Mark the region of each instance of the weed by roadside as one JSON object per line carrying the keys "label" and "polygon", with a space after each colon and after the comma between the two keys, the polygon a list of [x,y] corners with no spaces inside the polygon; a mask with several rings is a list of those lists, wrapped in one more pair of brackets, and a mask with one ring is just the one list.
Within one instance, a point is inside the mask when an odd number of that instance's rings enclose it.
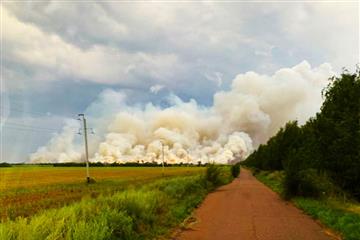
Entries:
{"label": "weed by roadside", "polygon": [[222,166],[214,164],[211,164],[207,166],[207,167],[205,175],[205,178],[207,182],[207,187],[210,191],[211,190],[221,185],[223,185],[229,183],[233,178],[231,171],[231,167],[229,166]]}

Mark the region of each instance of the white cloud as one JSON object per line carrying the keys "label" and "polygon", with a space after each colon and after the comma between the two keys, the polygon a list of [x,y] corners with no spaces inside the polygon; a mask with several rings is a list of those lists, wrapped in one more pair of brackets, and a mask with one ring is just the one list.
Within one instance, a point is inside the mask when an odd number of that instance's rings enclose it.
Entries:
{"label": "white cloud", "polygon": [[[4,34],[5,60],[20,65],[24,65],[28,67],[32,73],[26,76],[28,81],[48,81],[66,78],[91,81],[93,82],[109,84],[121,83],[134,84],[144,76],[149,77],[162,81],[169,79],[175,74],[180,64],[176,55],[172,54],[154,54],[141,52],[129,53],[121,49],[108,46],[98,45],[94,45],[87,49],[83,49],[65,41],[60,37],[54,33],[48,34],[32,24],[21,22],[3,7]],[[24,81],[24,79],[16,79],[19,81]],[[7,75],[10,81],[10,74]]]}
{"label": "white cloud", "polygon": [[276,47],[274,46],[269,46],[263,49],[258,49],[254,51],[255,55],[261,56],[268,57],[272,56],[272,50]]}
{"label": "white cloud", "polygon": [[337,71],[343,67],[354,67],[358,60],[358,15],[356,3],[316,3],[272,4],[266,3],[240,4],[199,2],[189,4],[141,3],[92,3],[30,2],[26,5],[14,3],[3,4],[5,59],[5,79],[9,79],[7,85],[12,89],[20,86],[29,87],[23,82],[64,79],[83,80],[99,83],[120,84],[145,90],[155,84],[166,85],[169,89],[180,88],[184,91],[193,85],[195,75],[199,90],[208,85],[207,77],[213,78],[213,90],[220,85],[219,77],[213,74],[215,70],[222,73],[221,81],[225,88],[236,72],[251,70],[270,72],[281,66],[293,64],[305,59],[314,64],[330,61]]}
{"label": "white cloud", "polygon": [[283,14],[279,15],[281,22],[283,33],[283,37],[289,41],[296,43],[293,47],[293,54],[299,55],[306,51],[307,55],[312,52],[315,55],[322,54],[325,61],[331,62],[336,70],[340,70],[344,67],[354,70],[357,63],[359,63],[359,57],[358,55],[360,46],[359,31],[359,9],[357,1],[349,2],[339,2],[333,3],[298,4],[297,7],[287,8],[283,6]]}

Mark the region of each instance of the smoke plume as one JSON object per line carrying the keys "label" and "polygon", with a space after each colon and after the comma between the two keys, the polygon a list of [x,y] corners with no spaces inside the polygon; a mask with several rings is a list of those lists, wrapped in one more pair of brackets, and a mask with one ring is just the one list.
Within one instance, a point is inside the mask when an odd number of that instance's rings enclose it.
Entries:
{"label": "smoke plume", "polygon": [[[162,162],[162,151],[166,163],[206,163],[210,162],[225,163],[244,159],[260,144],[264,142],[289,120],[298,120],[300,124],[304,122],[318,111],[322,103],[321,90],[326,86],[328,78],[334,74],[329,64],[323,64],[316,68],[313,68],[305,61],[293,67],[280,69],[271,76],[250,72],[236,76],[229,91],[223,91],[215,93],[212,107],[199,106],[195,100],[185,102],[173,94],[169,96],[170,107],[164,108],[149,103],[144,106],[132,106],[126,103],[126,93],[109,90],[104,91],[88,109],[89,114],[98,113],[92,115],[94,128],[97,129],[98,137],[90,145],[95,151],[91,153],[91,161],[108,163],[141,162]],[[67,130],[66,126],[63,132],[52,139],[47,146],[39,148],[37,152],[30,156],[31,162],[55,162],[80,161],[81,154],[75,151],[74,132]]]}
{"label": "smoke plume", "polygon": [[66,120],[64,128],[60,134],[54,134],[53,138],[49,142],[46,146],[41,146],[35,153],[31,154],[30,158],[30,162],[35,163],[47,163],[66,162],[79,161],[81,156],[79,149],[75,146],[74,141],[74,130],[80,126],[75,120],[69,119]]}

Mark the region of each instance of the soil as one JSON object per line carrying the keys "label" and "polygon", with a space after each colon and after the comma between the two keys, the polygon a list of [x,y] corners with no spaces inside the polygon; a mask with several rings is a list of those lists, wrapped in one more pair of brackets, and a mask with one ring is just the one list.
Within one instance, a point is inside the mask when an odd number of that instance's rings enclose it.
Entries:
{"label": "soil", "polygon": [[290,203],[283,200],[275,193],[252,176],[251,172],[242,168],[240,176],[231,183],[218,189],[214,192],[209,194],[205,200],[194,214],[195,219],[192,224],[178,234],[174,239],[183,240],[230,240],[234,239],[245,240],[331,240],[339,238]]}

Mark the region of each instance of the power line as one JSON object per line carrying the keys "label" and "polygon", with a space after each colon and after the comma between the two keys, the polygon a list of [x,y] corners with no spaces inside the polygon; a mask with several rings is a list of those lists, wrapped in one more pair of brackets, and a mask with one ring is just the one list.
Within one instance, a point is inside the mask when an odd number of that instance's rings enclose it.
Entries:
{"label": "power line", "polygon": [[3,111],[8,110],[10,112],[16,112],[26,114],[30,114],[38,116],[49,116],[49,114],[45,113],[31,111],[25,110],[20,110],[16,108],[12,107],[6,107],[0,106],[0,107]]}
{"label": "power line", "polygon": [[1,129],[3,132],[3,129],[7,129],[11,130],[22,131],[42,133],[46,133],[49,134],[55,132],[51,130],[45,130],[35,129],[25,128],[10,126],[2,126]]}
{"label": "power line", "polygon": [[9,125],[12,126],[12,125],[16,127],[21,127],[33,129],[43,130],[56,131],[63,130],[59,128],[52,128],[42,127],[31,125],[22,124],[9,122],[5,122],[4,126],[5,125]]}
{"label": "power line", "polygon": [[[4,125],[0,127],[1,132],[3,132],[3,129],[13,130],[20,131],[33,132],[48,133],[48,134],[62,131],[64,129],[57,129],[36,127],[24,125],[16,124],[11,124],[5,123]],[[78,129],[74,127],[70,129]],[[93,131],[92,134],[94,134]]]}
{"label": "power line", "polygon": [[[16,122],[10,121],[5,121],[3,125],[3,127],[12,127],[30,129],[34,130],[38,130],[53,131],[51,132],[58,131],[56,132],[62,131],[65,129],[63,128],[54,128],[38,126],[34,125],[30,125]],[[68,129],[79,129],[76,127],[68,127]]]}
{"label": "power line", "polygon": [[[22,114],[29,114],[37,117],[37,116],[41,117],[46,116],[48,117],[56,115],[49,112],[41,112],[30,110],[32,111],[24,109],[24,107],[18,106],[8,106],[0,105],[1,110],[3,111],[16,112]],[[75,113],[70,113],[65,115],[68,116],[68,117],[76,115]]]}

